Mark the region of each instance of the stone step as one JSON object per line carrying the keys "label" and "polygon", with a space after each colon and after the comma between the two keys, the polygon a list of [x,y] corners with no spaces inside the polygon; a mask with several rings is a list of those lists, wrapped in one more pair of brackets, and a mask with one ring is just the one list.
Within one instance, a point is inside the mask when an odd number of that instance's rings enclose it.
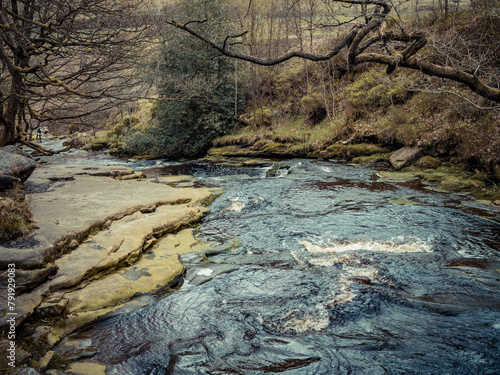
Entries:
{"label": "stone step", "polygon": [[101,273],[109,273],[118,267],[130,265],[135,261],[145,248],[149,247],[156,239],[167,232],[171,232],[196,222],[209,211],[204,207],[193,207],[187,204],[173,206],[169,205],[157,207],[155,211],[150,213],[137,212],[113,223],[106,229],[85,241],[70,253],[63,256],[55,261],[58,271],[54,278],[49,284],[51,293],[63,288],[75,286],[83,280],[96,277]]}
{"label": "stone step", "polygon": [[117,309],[124,303],[135,297],[150,293],[155,293],[176,283],[184,272],[184,267],[179,259],[179,255],[191,252],[201,252],[212,247],[210,244],[201,243],[193,237],[193,229],[185,229],[175,234],[169,234],[142,254],[133,265],[121,268],[113,273],[105,275],[98,279],[92,281],[82,288],[64,293],[63,291],[57,293],[63,293],[56,298],[64,301],[66,318],[53,327],[49,340],[54,343],[74,330]]}

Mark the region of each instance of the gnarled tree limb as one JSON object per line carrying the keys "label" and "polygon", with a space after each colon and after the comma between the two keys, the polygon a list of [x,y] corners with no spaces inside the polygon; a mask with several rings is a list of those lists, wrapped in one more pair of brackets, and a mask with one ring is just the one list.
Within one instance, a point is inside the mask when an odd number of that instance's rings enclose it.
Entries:
{"label": "gnarled tree limb", "polygon": [[[182,24],[174,20],[166,21],[171,25],[186,32],[203,41],[217,50],[223,55],[261,65],[270,66],[279,64],[296,57],[313,61],[323,61],[328,60],[339,54],[345,47],[348,52],[348,62],[351,67],[361,63],[375,63],[388,66],[387,73],[394,71],[398,66],[420,71],[428,75],[447,79],[467,85],[472,91],[484,98],[500,103],[500,90],[481,81],[473,74],[447,66],[439,65],[423,59],[417,58],[417,54],[427,43],[427,39],[423,32],[408,34],[403,31],[397,33],[385,30],[386,25],[385,21],[392,8],[388,1],[382,0],[330,0],[334,2],[352,5],[373,5],[382,10],[376,9],[365,25],[355,25],[348,34],[344,36],[325,54],[317,54],[300,51],[292,51],[279,57],[265,59],[238,52],[230,49],[226,43],[222,44],[218,43],[189,26],[189,22]],[[382,42],[386,53],[380,48]],[[394,46],[395,41],[399,46]]]}

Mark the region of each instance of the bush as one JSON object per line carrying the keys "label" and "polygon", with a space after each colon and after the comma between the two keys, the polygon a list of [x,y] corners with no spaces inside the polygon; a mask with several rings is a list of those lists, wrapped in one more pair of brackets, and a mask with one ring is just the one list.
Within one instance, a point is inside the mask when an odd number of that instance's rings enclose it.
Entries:
{"label": "bush", "polygon": [[396,85],[392,85],[383,82],[383,75],[375,70],[370,70],[358,76],[352,84],[345,88],[345,97],[348,104],[356,109],[367,109],[371,107],[378,107],[389,106],[406,101],[407,94],[406,90]]}
{"label": "bush", "polygon": [[388,112],[378,123],[378,135],[379,141],[386,143],[393,143],[407,145],[415,145],[418,134],[418,129],[409,121],[407,111],[400,106],[395,106],[390,108]]}
{"label": "bush", "polygon": [[273,122],[273,117],[274,115],[272,109],[266,106],[260,106],[250,111],[248,111],[245,115],[241,116],[240,120],[246,125],[257,126],[270,127]]}
{"label": "bush", "polygon": [[484,167],[491,172],[495,166],[500,163],[500,128],[498,119],[496,119],[494,114],[490,112],[484,116],[481,120],[475,123],[463,123],[459,125],[456,131],[457,143],[457,155],[462,159],[468,162],[472,168],[478,168]]}
{"label": "bush", "polygon": [[305,116],[306,121],[312,124],[316,124],[322,121],[327,115],[325,101],[322,94],[317,92],[313,92],[309,94],[302,97],[300,101],[301,105],[301,114]]}

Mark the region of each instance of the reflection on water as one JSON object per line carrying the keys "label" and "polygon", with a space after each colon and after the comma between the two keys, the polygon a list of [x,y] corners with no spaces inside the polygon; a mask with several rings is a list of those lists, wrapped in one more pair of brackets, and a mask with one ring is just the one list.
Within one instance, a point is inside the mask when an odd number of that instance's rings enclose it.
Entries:
{"label": "reflection on water", "polygon": [[[198,234],[198,239],[226,245],[237,242],[240,246],[210,256],[207,260],[187,256],[183,258],[189,268],[183,285],[179,290],[136,312],[99,323],[66,339],[80,342],[82,348],[92,347],[93,361],[108,365],[108,374],[495,374],[499,373],[500,357],[499,241],[500,225],[472,213],[485,209],[468,202],[469,211],[460,210],[457,199],[418,188],[414,184],[377,182],[370,170],[326,162],[293,161],[289,172],[266,178],[267,165],[257,167],[197,162],[156,166],[149,173],[193,174],[203,183],[225,187],[225,193],[215,201]],[[58,351],[64,356],[64,344]]]}

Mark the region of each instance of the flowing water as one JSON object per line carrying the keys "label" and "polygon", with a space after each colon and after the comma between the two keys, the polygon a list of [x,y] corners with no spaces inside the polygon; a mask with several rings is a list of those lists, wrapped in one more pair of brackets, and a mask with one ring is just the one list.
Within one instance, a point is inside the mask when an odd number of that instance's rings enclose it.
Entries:
{"label": "flowing water", "polygon": [[105,320],[71,336],[66,340],[78,340],[92,349],[93,360],[108,366],[108,374],[498,374],[500,370],[500,224],[488,218],[496,215],[485,206],[469,202],[466,197],[452,196],[423,189],[418,181],[403,183],[379,181],[374,171],[338,163],[301,160],[280,163],[270,174],[271,162],[245,166],[229,162],[218,164],[207,162],[161,163],[142,165],[150,176],[169,174],[192,174],[201,184],[225,187],[225,191],[211,206],[212,213],[205,218],[198,232],[198,240],[216,243],[218,250],[201,257],[196,254],[182,257],[188,269],[183,284],[174,292],[157,298],[153,304],[132,313]]}

